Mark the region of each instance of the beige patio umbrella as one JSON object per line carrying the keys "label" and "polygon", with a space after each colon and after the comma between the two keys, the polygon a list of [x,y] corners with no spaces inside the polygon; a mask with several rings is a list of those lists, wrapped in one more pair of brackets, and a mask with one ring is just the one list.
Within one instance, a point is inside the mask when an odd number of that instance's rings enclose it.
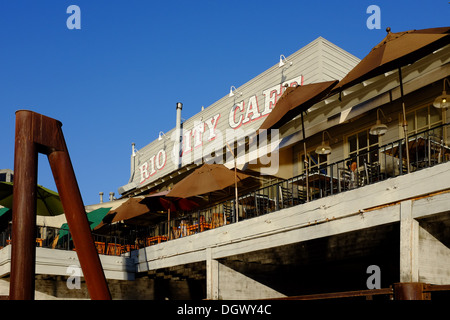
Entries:
{"label": "beige patio umbrella", "polygon": [[[167,195],[169,197],[175,197],[186,198],[205,194],[216,191],[225,189],[235,183],[235,173],[221,164],[203,164],[203,165],[185,178],[176,184],[173,188]],[[236,172],[236,180],[241,181],[251,176],[240,172]]]}
{"label": "beige patio umbrella", "polygon": [[267,117],[258,130],[269,129],[275,129],[279,128],[286,123],[309,109],[313,105],[326,97],[331,90],[338,82],[337,80],[333,81],[330,81],[314,83],[293,87],[288,87],[280,98],[271,112]]}
{"label": "beige patio umbrella", "polygon": [[171,191],[166,195],[169,197],[177,197],[186,198],[210,193],[216,191],[222,190],[234,184],[235,185],[236,219],[238,216],[238,197],[237,184],[238,182],[250,177],[250,176],[241,172],[237,172],[236,167],[233,171],[221,164],[206,164],[206,163],[175,185]]}
{"label": "beige patio umbrella", "polygon": [[150,212],[150,208],[145,203],[141,203],[144,197],[132,197],[126,201],[121,205],[109,214],[115,214],[111,222],[113,223],[124,220],[128,220]]}
{"label": "beige patio umbrella", "polygon": [[[287,88],[276,104],[274,108],[260,127],[259,131],[279,128],[283,125],[291,120],[296,116],[301,115],[302,128],[303,134],[303,140],[305,159],[306,161],[306,143],[305,128],[303,119],[303,115],[310,107],[324,98],[329,94],[331,90],[338,82],[337,80],[309,84],[301,86]],[[306,172],[306,180],[307,200],[309,200],[308,166],[305,162]]]}
{"label": "beige patio umbrella", "polygon": [[[370,51],[368,55],[355,66],[337,85],[332,91],[341,93],[344,89],[366,80],[390,71],[398,69],[403,113],[403,124],[405,139],[407,142],[407,126],[405,109],[401,68],[406,65],[413,63],[423,57],[446,45],[450,44],[450,27],[441,27],[392,33],[390,28],[385,29],[388,33],[386,37],[376,46]],[[407,167],[409,173],[409,153],[407,150]]]}

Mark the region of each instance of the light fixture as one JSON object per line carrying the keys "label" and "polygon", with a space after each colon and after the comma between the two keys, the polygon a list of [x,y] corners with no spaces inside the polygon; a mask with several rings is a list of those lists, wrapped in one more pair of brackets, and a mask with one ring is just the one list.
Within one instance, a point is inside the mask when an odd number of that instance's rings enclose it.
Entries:
{"label": "light fixture", "polygon": [[384,135],[387,131],[388,130],[387,125],[381,123],[381,121],[379,118],[379,113],[378,113],[380,110],[384,118],[386,118],[383,111],[379,108],[377,110],[377,119],[376,124],[371,127],[368,134],[380,136]]}
{"label": "light fixture", "polygon": [[329,141],[325,141],[325,133],[327,133],[331,141],[331,137],[327,131],[323,131],[322,140],[322,141],[321,145],[316,148],[316,151],[315,149],[316,154],[325,155],[330,154],[332,149],[331,148],[329,144]]}
{"label": "light fixture", "polygon": [[285,56],[284,55],[280,55],[279,67],[283,67],[288,61],[289,64],[289,66],[293,64],[293,63],[287,60]]}
{"label": "light fixture", "polygon": [[[237,90],[236,87],[232,86],[231,85],[230,90],[229,97],[231,97],[235,95],[234,91],[235,92]],[[242,95],[242,92],[238,92],[239,95]]]}
{"label": "light fixture", "polygon": [[446,78],[444,79],[443,90],[442,95],[438,96],[435,100],[433,104],[434,107],[436,108],[443,109],[447,109],[450,105],[450,96],[446,93],[445,86],[446,82],[449,82],[449,86],[450,84],[450,83],[448,79]]}
{"label": "light fixture", "polygon": [[159,132],[158,141],[161,141],[163,139],[163,135],[165,139],[166,136],[165,133],[161,131]]}

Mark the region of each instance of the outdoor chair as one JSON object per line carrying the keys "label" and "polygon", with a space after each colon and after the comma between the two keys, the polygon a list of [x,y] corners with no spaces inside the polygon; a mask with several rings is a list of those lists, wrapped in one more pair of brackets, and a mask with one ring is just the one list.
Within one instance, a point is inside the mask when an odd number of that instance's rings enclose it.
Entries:
{"label": "outdoor chair", "polygon": [[350,171],[352,170],[340,168],[340,180],[341,186],[340,184],[341,191],[349,190],[354,188],[356,184],[355,177],[355,172]]}
{"label": "outdoor chair", "polygon": [[280,184],[279,188],[280,194],[280,201],[282,208],[285,208],[290,207],[294,205],[294,199],[293,194],[289,188],[283,187]]}
{"label": "outdoor chair", "polygon": [[301,190],[297,188],[287,188],[280,185],[279,187],[280,195],[280,203],[282,208],[285,208],[305,203],[307,199],[306,200],[307,196],[306,190]]}
{"label": "outdoor chair", "polygon": [[223,206],[223,211],[225,215],[227,223],[231,222],[232,221],[233,213],[233,209],[232,204],[224,203]]}
{"label": "outdoor chair", "polygon": [[100,254],[104,254],[105,252],[105,242],[101,242],[95,241],[95,245],[97,249],[97,252]]}
{"label": "outdoor chair", "polygon": [[119,244],[112,243],[108,243],[107,251],[107,255],[115,255],[119,256],[120,255],[122,250],[122,246]]}

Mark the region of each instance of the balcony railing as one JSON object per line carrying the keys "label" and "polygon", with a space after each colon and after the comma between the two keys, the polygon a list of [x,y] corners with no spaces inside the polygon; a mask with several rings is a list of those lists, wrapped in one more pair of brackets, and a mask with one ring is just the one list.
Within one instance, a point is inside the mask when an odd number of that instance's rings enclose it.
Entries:
{"label": "balcony railing", "polygon": [[[59,228],[38,226],[36,229],[36,247],[75,251],[76,249],[73,243],[71,234],[69,230]],[[99,254],[114,255],[119,255],[139,248],[135,241],[137,238],[135,234],[130,234],[127,236],[103,235],[93,233],[93,239],[96,247]],[[0,233],[0,249],[13,243],[13,239],[11,235],[11,230],[7,229]]]}
{"label": "balcony railing", "polygon": [[[110,235],[93,234],[93,238],[99,254],[119,255],[137,249],[173,239],[180,238],[272,212],[368,185],[381,181],[450,161],[450,148],[448,144],[447,131],[450,124],[446,124],[409,136],[407,145],[403,138],[331,164],[310,168],[307,180],[304,172],[296,176],[239,196],[237,209],[234,198],[203,209],[189,212],[175,218],[151,226],[141,227],[135,226]],[[68,250],[74,250],[70,232],[48,227],[38,227],[36,244],[43,247]],[[0,234],[0,248],[11,243],[11,233],[7,230]],[[409,151],[410,164],[408,169],[406,161],[406,150]]]}
{"label": "balcony railing", "polygon": [[[450,124],[444,124],[408,137],[408,143],[401,139],[357,154],[351,157],[326,165],[317,166],[309,169],[307,180],[305,172],[289,179],[283,180],[238,197],[237,215],[235,201],[231,199],[202,210],[194,211],[154,226],[148,227],[144,233],[152,237],[164,236],[168,240],[188,236],[193,234],[269,213],[282,209],[302,204],[311,201],[368,185],[381,181],[450,161],[450,148],[448,144],[447,131]],[[410,161],[408,170],[406,153],[408,149]]]}

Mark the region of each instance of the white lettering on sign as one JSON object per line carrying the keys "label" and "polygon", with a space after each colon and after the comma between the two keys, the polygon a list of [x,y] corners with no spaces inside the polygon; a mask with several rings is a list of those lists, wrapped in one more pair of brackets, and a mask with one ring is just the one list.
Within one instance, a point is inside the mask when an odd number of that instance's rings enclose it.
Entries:
{"label": "white lettering on sign", "polygon": [[243,101],[236,103],[230,110],[228,119],[230,127],[237,130],[241,125],[245,125],[268,115],[272,110],[283,93],[286,86],[294,86],[303,85],[303,75],[274,86],[263,91],[262,93],[264,97],[264,105],[262,111],[256,95],[251,96],[246,103]]}
{"label": "white lettering on sign", "polygon": [[204,138],[204,134],[208,137],[207,140],[210,141],[216,138],[216,130],[219,118],[220,118],[220,113],[210,118],[205,121],[199,121],[194,123],[194,127],[189,130],[183,130],[182,155],[185,155],[189,153],[194,149],[199,147],[203,145]]}
{"label": "white lettering on sign", "polygon": [[216,130],[219,118],[220,118],[220,114],[218,114],[214,116],[206,121],[205,122],[206,126],[207,125],[209,133],[208,140],[209,141],[210,141],[216,138]]}
{"label": "white lettering on sign", "polygon": [[167,158],[166,151],[163,149],[161,149],[147,161],[142,164],[139,168],[140,174],[140,182],[141,184],[152,176],[156,174],[156,172],[162,170],[165,166]]}
{"label": "white lettering on sign", "polygon": [[233,106],[230,111],[229,116],[229,124],[231,128],[236,129],[240,127],[242,123],[243,115],[239,115],[238,121],[236,118],[236,113],[244,111],[244,103],[243,101]]}
{"label": "white lettering on sign", "polygon": [[[186,165],[193,162],[209,161],[213,161],[221,156],[225,143],[223,139],[224,132],[220,133],[217,127],[222,114],[218,113],[203,121],[195,121],[192,127],[182,129],[182,134],[173,129],[170,140],[173,142],[173,148],[171,154],[171,159],[175,167],[178,168],[179,164]],[[241,133],[237,132],[240,127],[245,126],[268,115],[272,110],[283,93],[286,87],[290,87],[303,85],[303,76],[299,76],[292,79],[276,85],[262,91],[263,102],[258,101],[258,97],[256,94],[251,96],[244,100],[235,103],[231,108],[228,115],[228,122],[231,129],[225,130],[237,131],[233,133],[240,135]],[[167,158],[165,147],[138,166],[140,185],[166,167]],[[270,156],[267,160],[268,163],[276,163]],[[256,130],[250,124],[245,130]],[[262,140],[258,146],[264,149],[264,144]],[[258,157],[261,161],[264,160],[264,155]],[[279,168],[277,163],[270,167]],[[227,133],[230,137],[235,135]],[[235,141],[239,140],[236,136]]]}

